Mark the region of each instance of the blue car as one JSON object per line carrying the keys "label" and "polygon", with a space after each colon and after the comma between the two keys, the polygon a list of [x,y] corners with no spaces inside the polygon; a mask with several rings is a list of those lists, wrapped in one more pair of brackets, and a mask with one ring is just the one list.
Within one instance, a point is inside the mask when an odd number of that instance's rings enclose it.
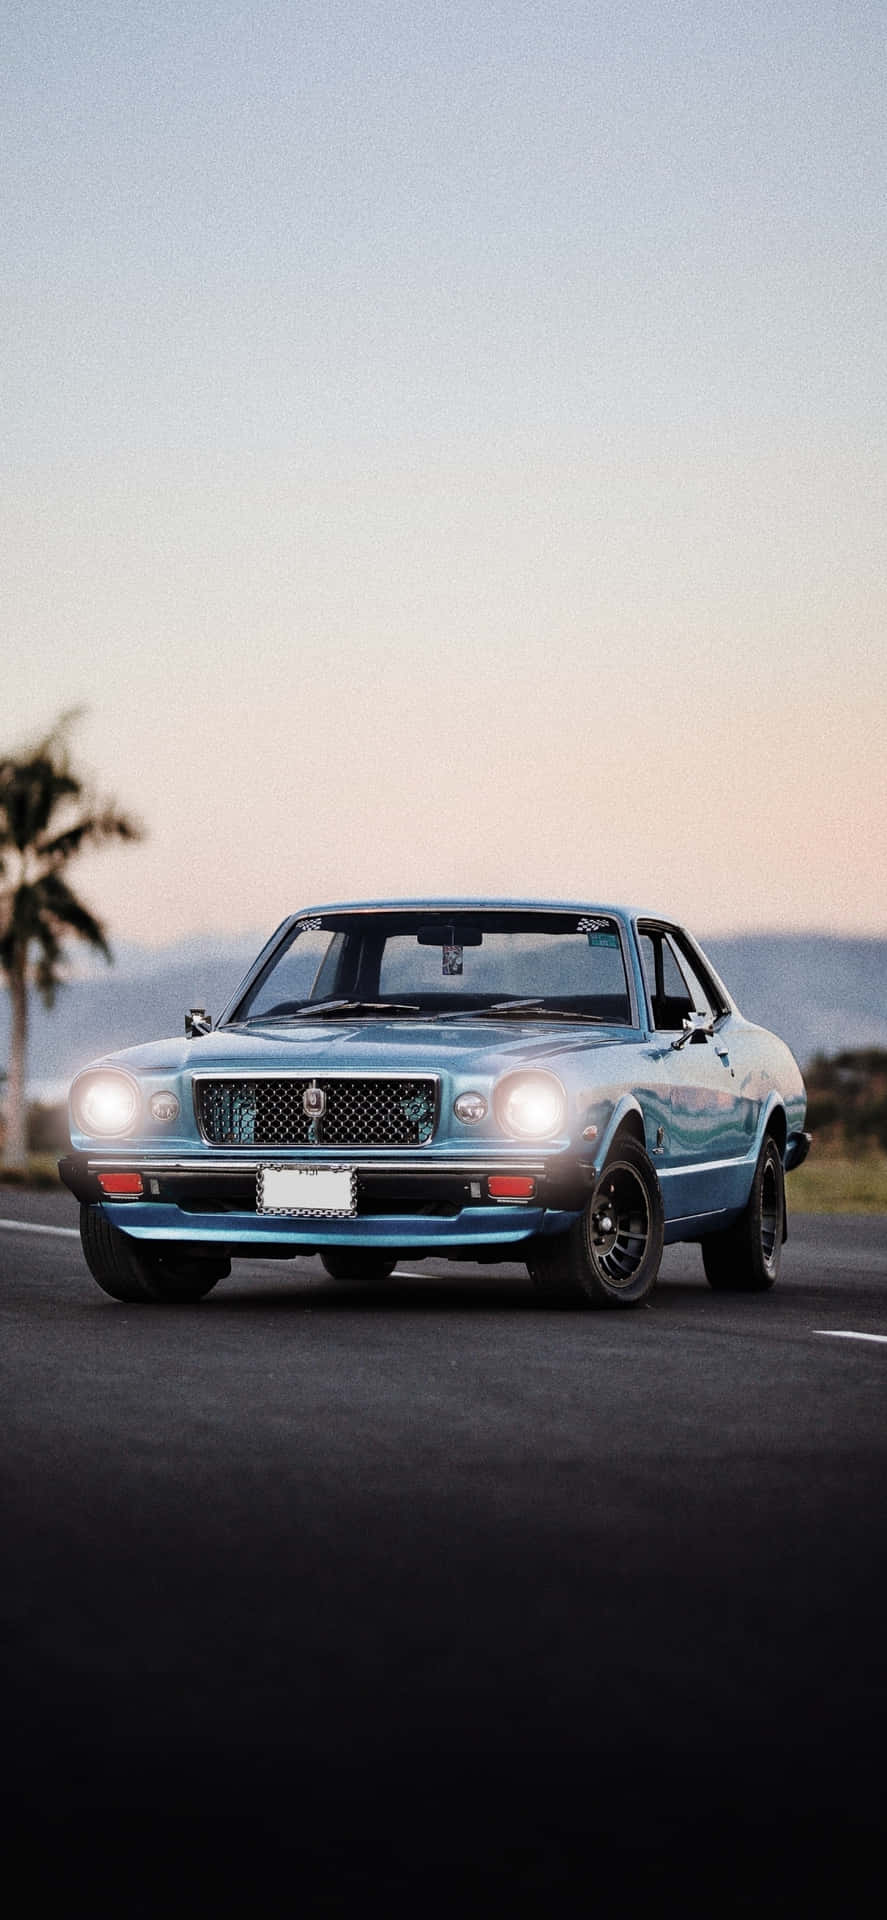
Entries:
{"label": "blue car", "polygon": [[216,1023],[192,1008],[184,1035],[111,1054],[78,1073],[70,1092],[71,1153],[59,1162],[61,1177],[80,1202],[84,1257],[100,1288],[126,1302],[194,1302],[230,1272],[231,1259],[317,1255],[335,1279],[384,1279],[402,1258],[524,1262],[539,1294],[593,1307],[639,1307],[654,1289],[664,1243],[697,1240],[712,1288],[759,1292],[774,1285],[786,1232],[785,1176],[808,1152],[803,1076],[785,1043],[745,1020],[694,939],[666,917],[611,905],[437,900],[318,907],[290,916],[265,946]]}

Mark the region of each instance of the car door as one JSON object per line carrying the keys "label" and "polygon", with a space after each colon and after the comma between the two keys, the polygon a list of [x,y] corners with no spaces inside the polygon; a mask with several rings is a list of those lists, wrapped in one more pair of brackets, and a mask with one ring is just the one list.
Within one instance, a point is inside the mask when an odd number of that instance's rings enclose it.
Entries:
{"label": "car door", "polygon": [[[666,1117],[656,1158],[668,1221],[715,1214],[741,1203],[744,1184],[742,1167],[754,1140],[755,1108],[742,1094],[730,1052],[732,1014],[682,929],[659,922],[640,922],[638,938],[659,1072],[668,1092]],[[684,1023],[697,1017],[698,1025],[689,1034]]]}

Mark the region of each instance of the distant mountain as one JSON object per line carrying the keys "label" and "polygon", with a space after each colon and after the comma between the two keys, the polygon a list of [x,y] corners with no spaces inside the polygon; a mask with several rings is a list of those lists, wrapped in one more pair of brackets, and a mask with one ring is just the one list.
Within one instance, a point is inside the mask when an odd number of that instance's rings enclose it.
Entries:
{"label": "distant mountain", "polygon": [[830,937],[815,935],[750,934],[728,938],[713,937],[700,942],[745,1016],[783,1036],[803,1066],[818,1052],[830,1053],[863,1046],[887,1047],[887,939]]}
{"label": "distant mountain", "polygon": [[[181,1033],[186,1008],[203,1004],[216,1016],[227,1002],[266,937],[261,933],[224,939],[194,937],[159,950],[121,946],[113,969],[93,961],[61,992],[51,1014],[34,1001],[28,1069],[33,1094],[47,1098],[85,1062],[102,1053],[162,1035]],[[865,1046],[887,1047],[887,939],[848,939],[803,935],[749,934],[729,938],[715,937],[701,942],[745,1015],[785,1037],[802,1065],[818,1053]],[[8,1001],[0,992],[0,1069],[5,1064],[8,1046]]]}
{"label": "distant mountain", "polygon": [[[82,973],[58,991],[55,1008],[48,1012],[33,995],[28,1055],[28,1081],[32,1097],[50,1100],[83,1064],[99,1055],[154,1038],[183,1032],[184,1012],[192,1006],[203,1006],[216,1016],[227,1003],[267,937],[265,933],[224,940],[195,938],[156,950],[120,945],[112,968],[92,959]],[[9,1031],[8,995],[0,992],[0,1070],[7,1062]]]}

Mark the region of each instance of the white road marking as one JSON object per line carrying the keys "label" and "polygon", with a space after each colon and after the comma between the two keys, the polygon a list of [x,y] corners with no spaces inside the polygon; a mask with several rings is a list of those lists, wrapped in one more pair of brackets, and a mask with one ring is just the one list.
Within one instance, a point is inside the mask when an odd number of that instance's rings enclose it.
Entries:
{"label": "white road marking", "polygon": [[876,1334],[846,1330],[828,1330],[818,1329],[817,1332],[824,1337],[830,1337],[866,1341],[883,1344],[887,1344],[887,1334]]}
{"label": "white road marking", "polygon": [[28,1233],[39,1233],[69,1237],[79,1238],[79,1230],[75,1229],[8,1219],[0,1219],[0,1229]]}

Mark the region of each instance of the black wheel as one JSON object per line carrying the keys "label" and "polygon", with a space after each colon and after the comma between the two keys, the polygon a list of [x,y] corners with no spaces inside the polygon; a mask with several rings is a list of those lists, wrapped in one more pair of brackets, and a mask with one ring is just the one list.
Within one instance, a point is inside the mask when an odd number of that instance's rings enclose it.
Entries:
{"label": "black wheel", "polygon": [[533,1284],[545,1295],[595,1307],[634,1307],[643,1304],[653,1291],[661,1262],[664,1233],[664,1213],[658,1178],[644,1150],[631,1139],[616,1145],[578,1222],[564,1235],[535,1241],[527,1263]]}
{"label": "black wheel", "polygon": [[765,1140],[757,1163],[749,1202],[739,1221],[726,1231],[706,1236],[701,1243],[705,1273],[711,1288],[720,1291],[760,1292],[772,1288],[778,1276],[785,1225],[785,1193],[783,1165],[776,1141],[769,1135]]}
{"label": "black wheel", "polygon": [[113,1298],[128,1303],[186,1303],[199,1301],[223,1278],[230,1274],[230,1259],[199,1257],[183,1252],[176,1244],[138,1243],[107,1221],[98,1209],[82,1204],[80,1211],[80,1233],[83,1250],[90,1271],[100,1287]]}
{"label": "black wheel", "polygon": [[357,1248],[352,1251],[344,1248],[329,1249],[320,1256],[322,1264],[330,1277],[336,1280],[361,1280],[372,1281],[383,1280],[389,1277],[397,1263],[397,1256],[381,1250]]}

